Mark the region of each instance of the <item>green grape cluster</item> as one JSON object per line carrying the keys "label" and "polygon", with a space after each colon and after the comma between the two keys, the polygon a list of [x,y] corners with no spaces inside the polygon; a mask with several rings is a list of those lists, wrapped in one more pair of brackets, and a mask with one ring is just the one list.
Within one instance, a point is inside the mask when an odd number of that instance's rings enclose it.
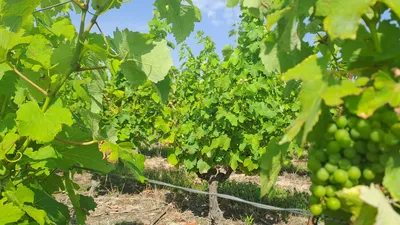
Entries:
{"label": "green grape cluster", "polygon": [[311,179],[312,183],[311,190],[312,195],[309,200],[311,213],[316,216],[320,215],[325,209],[335,211],[341,209],[341,203],[336,196],[336,192],[344,188],[350,188],[360,184],[381,183],[383,178],[385,165],[389,153],[400,149],[400,124],[398,115],[393,110],[387,109],[383,109],[376,111],[369,119],[363,119],[348,113],[343,114],[335,119],[327,128],[323,146],[314,147],[310,148],[308,166],[311,172]]}

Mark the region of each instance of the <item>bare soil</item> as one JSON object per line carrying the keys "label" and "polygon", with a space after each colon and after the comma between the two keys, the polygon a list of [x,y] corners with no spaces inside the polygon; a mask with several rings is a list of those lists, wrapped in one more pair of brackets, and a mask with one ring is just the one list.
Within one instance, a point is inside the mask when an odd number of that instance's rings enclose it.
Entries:
{"label": "bare soil", "polygon": [[[97,205],[96,211],[91,211],[87,219],[87,224],[100,225],[116,224],[135,225],[201,225],[209,224],[208,217],[208,197],[202,196],[152,187],[139,184],[133,188],[130,188],[131,192],[123,192],[117,189],[99,191],[99,182],[92,180],[92,175],[88,173],[75,175],[74,181],[82,187],[81,193],[87,195],[92,195]],[[245,224],[245,217],[252,215],[255,219],[252,224],[283,225],[283,224],[292,225],[296,225],[307,224],[307,218],[294,215],[289,215],[284,218],[277,213],[273,213],[242,204],[238,204],[234,205],[231,201],[221,199],[220,204],[226,219],[220,225],[238,225]],[[307,192],[309,188],[310,183],[306,177],[299,176],[295,174],[283,173],[278,179],[277,186],[283,189],[300,192]],[[146,169],[176,170],[163,158],[157,156],[147,160],[145,164]],[[260,184],[258,176],[246,176],[243,174],[232,174],[229,180],[233,182]],[[61,202],[71,206],[66,195],[60,195],[56,198]],[[246,215],[241,213],[242,208],[244,212],[250,212]]]}

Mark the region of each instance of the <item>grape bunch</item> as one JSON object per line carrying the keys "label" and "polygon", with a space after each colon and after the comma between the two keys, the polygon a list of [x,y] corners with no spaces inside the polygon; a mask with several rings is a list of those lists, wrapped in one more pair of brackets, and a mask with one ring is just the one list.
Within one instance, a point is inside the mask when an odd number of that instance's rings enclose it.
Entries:
{"label": "grape bunch", "polygon": [[381,183],[383,178],[386,163],[389,152],[400,150],[400,124],[398,115],[392,109],[387,108],[376,111],[369,119],[363,119],[348,113],[343,114],[339,116],[328,126],[322,146],[309,148],[309,154],[308,167],[311,172],[311,179],[312,183],[311,190],[312,195],[309,200],[311,213],[316,216],[320,215],[325,209],[336,211],[341,208],[341,203],[336,196],[336,192],[344,188],[350,188],[360,184]]}

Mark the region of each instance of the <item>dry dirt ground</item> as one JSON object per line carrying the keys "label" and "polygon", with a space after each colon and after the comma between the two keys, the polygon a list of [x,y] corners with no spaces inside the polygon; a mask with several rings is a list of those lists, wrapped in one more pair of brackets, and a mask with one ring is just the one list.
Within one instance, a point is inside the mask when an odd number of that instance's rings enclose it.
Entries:
{"label": "dry dirt ground", "polygon": [[[89,195],[93,195],[97,206],[96,210],[91,212],[87,219],[87,224],[94,225],[109,225],[113,224],[136,225],[201,225],[209,224],[207,216],[208,210],[207,197],[189,194],[178,191],[172,191],[158,187],[135,184],[128,191],[122,192],[117,189],[109,189],[102,193],[98,189],[98,182],[92,181],[92,175],[87,173],[83,174],[76,174],[74,178],[75,182],[81,185],[83,194]],[[284,218],[275,213],[264,211],[243,204],[235,206],[235,210],[241,211],[241,206],[245,212],[255,212],[253,216],[255,220],[252,224],[300,225],[307,224],[307,218],[300,216],[292,215],[288,215]],[[307,178],[295,174],[283,173],[278,179],[277,186],[282,189],[300,192],[308,192],[310,183]],[[169,165],[164,158],[158,157],[154,157],[146,160],[145,169],[175,170],[175,168]],[[238,225],[245,224],[245,219],[246,215],[241,215],[225,213],[224,215],[227,219],[220,224],[223,225]],[[246,176],[242,174],[232,174],[230,180],[234,182],[247,182],[259,184],[259,178],[255,176]],[[233,209],[232,202],[228,200],[220,200],[221,210],[226,212]],[[66,196],[62,195],[57,196],[58,200],[70,205]],[[91,186],[96,187],[96,190],[90,188]]]}

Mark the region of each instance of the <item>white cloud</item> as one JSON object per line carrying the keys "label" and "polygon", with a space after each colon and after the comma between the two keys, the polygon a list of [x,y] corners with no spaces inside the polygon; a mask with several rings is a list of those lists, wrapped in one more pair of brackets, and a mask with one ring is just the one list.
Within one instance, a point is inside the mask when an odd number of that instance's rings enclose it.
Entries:
{"label": "white cloud", "polygon": [[240,11],[239,7],[231,8],[227,8],[226,5],[226,0],[193,0],[194,4],[198,7],[199,7],[202,12],[202,14],[207,16],[211,21],[213,25],[217,26],[224,25],[231,25],[235,22],[239,20]]}

